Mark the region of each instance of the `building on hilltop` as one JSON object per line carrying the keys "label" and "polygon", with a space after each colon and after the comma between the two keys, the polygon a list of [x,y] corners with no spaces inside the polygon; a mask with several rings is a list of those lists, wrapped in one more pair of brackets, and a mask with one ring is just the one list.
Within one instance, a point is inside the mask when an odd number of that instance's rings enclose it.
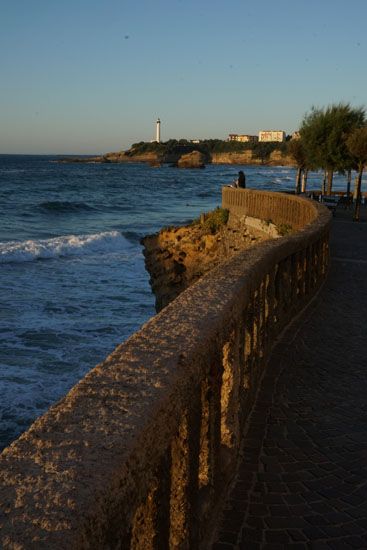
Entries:
{"label": "building on hilltop", "polygon": [[258,137],[254,135],[242,134],[229,134],[228,141],[247,142],[251,142],[253,143],[258,141]]}
{"label": "building on hilltop", "polygon": [[266,131],[260,131],[259,134],[259,139],[258,137],[259,142],[284,142],[286,137],[286,135],[284,131],[274,130],[268,130]]}
{"label": "building on hilltop", "polygon": [[300,132],[298,131],[294,131],[291,136],[291,139],[294,140],[300,139],[301,135],[300,137]]}

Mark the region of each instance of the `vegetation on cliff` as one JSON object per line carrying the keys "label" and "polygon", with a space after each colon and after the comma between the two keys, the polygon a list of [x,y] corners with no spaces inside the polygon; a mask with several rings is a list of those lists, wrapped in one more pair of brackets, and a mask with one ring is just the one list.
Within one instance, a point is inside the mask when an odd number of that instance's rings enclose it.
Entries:
{"label": "vegetation on cliff", "polygon": [[287,152],[286,143],[243,143],[235,141],[228,141],[217,139],[212,139],[202,140],[198,143],[193,143],[185,139],[176,140],[172,139],[165,142],[141,142],[133,144],[131,148],[125,154],[131,157],[149,153],[155,153],[162,156],[179,155],[186,154],[195,151],[200,151],[208,160],[214,153],[242,153],[246,151],[252,151],[254,157],[258,158],[264,161],[268,160],[272,152],[279,151],[284,154]]}
{"label": "vegetation on cliff", "polygon": [[[197,144],[185,139],[176,140],[171,139],[165,142],[142,142],[134,143],[127,151],[112,152],[96,157],[65,157],[57,162],[84,162],[109,163],[146,162],[154,166],[158,166],[163,163],[168,163],[176,166],[187,167],[201,167],[208,163],[257,164],[272,164],[289,165],[293,163],[287,155],[287,143],[245,143],[215,139],[200,140]],[[193,163],[188,155],[192,155]]]}
{"label": "vegetation on cliff", "polygon": [[202,230],[204,234],[208,233],[213,234],[217,233],[223,226],[227,224],[229,217],[229,211],[218,206],[216,209],[207,213],[202,214],[201,217],[194,220],[191,225],[200,225]]}

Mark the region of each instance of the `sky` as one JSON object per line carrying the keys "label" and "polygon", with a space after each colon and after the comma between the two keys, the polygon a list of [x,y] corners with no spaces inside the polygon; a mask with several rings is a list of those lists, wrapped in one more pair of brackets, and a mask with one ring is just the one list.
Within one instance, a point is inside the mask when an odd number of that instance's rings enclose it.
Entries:
{"label": "sky", "polygon": [[154,140],[156,118],[161,117],[161,140],[180,139],[227,138],[229,133],[258,134],[259,130],[275,129],[293,133],[312,106],[322,107],[342,101],[365,107],[367,103],[367,32],[367,0],[251,0],[62,0],[0,0],[0,154],[93,154],[127,149],[133,142]]}

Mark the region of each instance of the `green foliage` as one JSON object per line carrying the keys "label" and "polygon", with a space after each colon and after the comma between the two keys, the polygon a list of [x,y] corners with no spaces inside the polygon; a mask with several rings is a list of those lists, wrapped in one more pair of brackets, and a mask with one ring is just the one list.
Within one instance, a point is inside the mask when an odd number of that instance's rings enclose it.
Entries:
{"label": "green foliage", "polygon": [[208,212],[204,214],[199,218],[194,219],[191,224],[192,226],[196,226],[200,225],[205,233],[209,233],[213,234],[217,233],[222,226],[227,224],[229,216],[229,211],[218,206],[215,210]]}
{"label": "green foliage", "polygon": [[227,224],[229,216],[229,210],[218,207],[216,209],[210,212],[205,215],[205,220],[203,226],[204,229],[209,231],[211,234],[215,234],[222,226]]}
{"label": "green foliage", "polygon": [[353,108],[348,104],[341,103],[322,109],[313,107],[310,113],[306,114],[301,124],[300,133],[305,148],[306,154],[312,166],[325,169],[331,171],[338,171],[342,172],[351,166],[352,160],[346,144],[346,138],[354,129],[363,126],[365,121],[365,112],[363,108]]}
{"label": "green foliage", "polygon": [[367,126],[362,128],[356,129],[348,136],[347,143],[348,150],[351,155],[356,167],[358,171],[356,190],[356,194],[357,198],[353,217],[354,221],[359,221],[360,217],[361,190],[362,180],[362,176],[365,164],[367,163]]}
{"label": "green foliage", "polygon": [[129,151],[128,152],[130,156],[133,156],[147,153],[154,152],[160,154],[164,153],[165,151],[165,147],[163,143],[153,142],[142,142],[144,141],[137,143],[133,144]]}
{"label": "green foliage", "polygon": [[305,147],[302,139],[294,139],[287,142],[287,153],[293,158],[296,163],[298,168],[304,169],[308,163],[307,162],[307,157]]}
{"label": "green foliage", "polygon": [[196,150],[208,156],[214,153],[239,153],[250,150],[257,156],[263,160],[267,160],[271,153],[275,150],[279,150],[286,153],[286,143],[261,143],[229,141],[217,139],[210,139],[202,140],[198,143],[193,143],[185,139],[176,140],[172,139],[165,142],[158,143],[156,142],[142,142],[134,143],[130,149],[125,154],[132,156],[153,152],[160,154],[179,154],[189,153]]}
{"label": "green foliage", "polygon": [[276,150],[284,151],[284,147],[285,143],[271,142],[257,142],[253,144],[251,148],[255,156],[260,159],[264,162],[268,160],[272,152]]}
{"label": "green foliage", "polygon": [[280,224],[277,226],[277,230],[279,234],[279,235],[284,236],[291,234],[294,231],[292,226],[288,224]]}
{"label": "green foliage", "polygon": [[204,150],[210,153],[222,153],[239,152],[243,152],[251,148],[251,144],[234,141],[226,141],[218,139],[208,139],[201,141],[198,145],[200,150]]}
{"label": "green foliage", "polygon": [[355,129],[347,138],[346,143],[348,150],[352,157],[355,162],[356,166],[362,165],[362,168],[367,162],[367,126],[363,126],[365,127]]}

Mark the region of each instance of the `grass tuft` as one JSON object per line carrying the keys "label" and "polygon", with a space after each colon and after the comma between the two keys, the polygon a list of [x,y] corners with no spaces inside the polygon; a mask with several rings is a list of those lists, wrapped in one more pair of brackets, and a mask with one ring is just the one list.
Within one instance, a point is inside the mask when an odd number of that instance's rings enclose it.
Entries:
{"label": "grass tuft", "polygon": [[291,234],[294,231],[292,226],[288,224],[279,224],[277,227],[277,228],[279,235],[284,236]]}

